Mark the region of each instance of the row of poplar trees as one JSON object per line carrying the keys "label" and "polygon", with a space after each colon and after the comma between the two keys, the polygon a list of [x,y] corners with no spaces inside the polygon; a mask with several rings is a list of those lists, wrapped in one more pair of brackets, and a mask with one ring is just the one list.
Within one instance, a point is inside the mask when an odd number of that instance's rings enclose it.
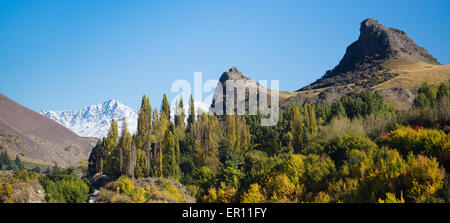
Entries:
{"label": "row of poplar trees", "polygon": [[186,117],[183,100],[178,101],[173,122],[170,119],[170,106],[165,94],[160,111],[151,108],[149,99],[144,94],[138,116],[137,134],[131,135],[127,128],[126,119],[124,119],[120,136],[117,122],[113,119],[107,136],[98,142],[92,151],[89,160],[89,172],[91,176],[97,173],[117,178],[123,175],[134,178],[151,177],[167,177],[175,179],[181,179],[183,173],[180,167],[181,157],[192,159],[194,164],[194,169],[206,166],[215,172],[219,167],[219,147],[222,141],[227,141],[233,150],[242,157],[250,146],[250,132],[245,119],[241,116],[226,116],[220,123],[217,116],[207,114],[201,111],[196,115],[192,95],[190,99],[190,104],[186,122]]}

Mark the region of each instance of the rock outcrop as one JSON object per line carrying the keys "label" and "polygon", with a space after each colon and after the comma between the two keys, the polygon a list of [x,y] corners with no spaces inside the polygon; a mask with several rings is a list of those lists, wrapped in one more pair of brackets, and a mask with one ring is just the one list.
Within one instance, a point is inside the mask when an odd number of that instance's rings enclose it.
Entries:
{"label": "rock outcrop", "polygon": [[394,28],[386,28],[377,21],[369,18],[361,22],[360,35],[357,41],[348,46],[344,56],[335,68],[326,72],[324,76],[315,82],[298,91],[315,89],[333,86],[342,86],[350,84],[354,84],[363,88],[368,88],[397,76],[399,73],[391,72],[390,67],[394,64],[409,64],[421,62],[427,63],[433,65],[439,65],[439,62],[422,47],[418,46],[414,41],[407,36],[405,32]]}
{"label": "rock outcrop", "polygon": [[[255,105],[249,104],[250,101],[259,101],[259,96],[264,92],[267,97],[267,103],[269,108],[271,104],[271,99],[270,95],[272,91],[262,86],[254,80],[243,75],[236,67],[231,67],[228,72],[224,72],[219,79],[219,82],[215,90],[210,110],[211,111],[218,115],[226,114],[226,112],[229,108],[227,100],[234,100],[233,104],[235,113],[238,109],[238,106],[242,107],[244,112],[248,112],[251,107],[256,109]],[[234,90],[233,94],[232,94],[226,90]]]}

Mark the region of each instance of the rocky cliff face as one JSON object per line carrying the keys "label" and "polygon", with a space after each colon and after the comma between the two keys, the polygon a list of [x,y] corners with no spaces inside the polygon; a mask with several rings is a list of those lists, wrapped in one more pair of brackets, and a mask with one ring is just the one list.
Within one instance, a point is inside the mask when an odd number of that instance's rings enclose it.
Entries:
{"label": "rocky cliff face", "polygon": [[[214,94],[211,107],[211,111],[219,115],[226,113],[227,109],[230,109],[230,106],[227,106],[227,99],[231,104],[230,100],[234,100],[234,111],[238,111],[237,110],[238,105],[242,107],[247,113],[251,105],[249,105],[249,101],[253,100],[256,101],[259,99],[259,95],[262,93],[270,94],[269,91],[254,80],[243,75],[236,67],[232,67],[229,71],[222,74],[220,78]],[[234,93],[232,94],[228,90],[234,89]],[[270,96],[268,102],[270,105]],[[222,111],[224,113],[219,113]],[[237,96],[240,95],[241,97]]]}
{"label": "rocky cliff face", "polygon": [[366,88],[371,87],[379,83],[393,78],[399,74],[388,69],[394,64],[409,64],[422,62],[434,65],[439,65],[437,59],[430,55],[424,48],[419,46],[402,31],[394,28],[386,28],[377,21],[369,18],[361,22],[360,35],[357,41],[348,46],[344,56],[335,68],[326,72],[324,76],[312,84],[299,90],[309,90],[332,86],[341,86],[353,83],[353,84]]}

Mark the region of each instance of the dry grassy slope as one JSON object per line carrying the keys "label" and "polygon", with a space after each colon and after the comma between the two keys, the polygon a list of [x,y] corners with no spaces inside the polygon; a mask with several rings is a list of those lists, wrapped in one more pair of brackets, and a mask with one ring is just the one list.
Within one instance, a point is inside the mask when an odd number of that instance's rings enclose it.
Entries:
{"label": "dry grassy slope", "polygon": [[[372,87],[371,90],[383,92],[383,94],[386,98],[386,100],[393,104],[398,110],[408,109],[411,105],[413,99],[422,83],[426,81],[431,84],[437,84],[448,81],[450,80],[450,65],[433,65],[422,62],[417,63],[402,63],[390,64],[389,72],[400,74],[393,78]],[[306,90],[295,92],[285,92],[279,91],[281,108],[285,108],[290,104],[301,104],[307,101],[313,102],[313,101],[317,100],[317,96],[325,90],[329,90],[333,88],[338,89],[351,89],[355,86],[352,83],[344,86],[334,86],[310,90]],[[355,91],[362,91],[360,89],[355,88]],[[407,94],[411,94],[409,98]]]}
{"label": "dry grassy slope", "polygon": [[417,63],[413,64],[398,65],[392,68],[392,71],[400,74],[392,79],[372,87],[372,89],[377,90],[391,88],[402,88],[407,89],[413,91],[417,91],[421,84],[426,81],[431,84],[436,84],[450,80],[450,65],[432,65],[425,63]]}
{"label": "dry grassy slope", "polygon": [[83,160],[87,160],[90,151],[96,142],[96,138],[84,138],[80,137],[68,129],[50,119],[19,104],[0,94],[0,143],[8,152],[10,158],[14,158],[18,154],[22,160],[29,162],[47,165],[52,165],[55,161],[60,167],[65,167],[69,165],[75,165]]}

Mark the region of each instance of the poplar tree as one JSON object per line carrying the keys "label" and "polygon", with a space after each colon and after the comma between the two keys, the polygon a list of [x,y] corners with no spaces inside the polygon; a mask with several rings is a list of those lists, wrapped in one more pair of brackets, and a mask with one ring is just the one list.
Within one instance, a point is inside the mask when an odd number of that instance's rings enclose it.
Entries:
{"label": "poplar tree", "polygon": [[173,128],[170,128],[166,133],[163,142],[163,154],[162,159],[163,165],[162,163],[163,169],[163,176],[168,177],[172,177],[176,179],[179,179],[181,175],[180,171],[179,162],[179,157],[177,157],[177,145],[173,131]]}
{"label": "poplar tree", "polygon": [[[106,149],[109,150],[111,150],[117,146],[118,140],[118,125],[114,118],[112,120],[109,132],[108,132],[106,140]],[[107,151],[109,152],[111,151]]]}
{"label": "poplar tree", "polygon": [[151,147],[152,139],[150,134],[152,130],[152,108],[148,98],[145,94],[142,99],[141,106],[138,116],[138,124],[137,133],[135,137],[135,144],[136,150],[134,153],[136,162],[134,168],[134,170],[136,177],[144,177],[149,176],[149,165],[150,161]]}
{"label": "poplar tree", "polygon": [[243,117],[245,116],[240,116],[239,119],[239,124],[238,126],[240,143],[239,144],[240,146],[238,151],[241,157],[242,159],[248,150],[250,147],[251,136],[249,127],[248,126],[245,118]]}
{"label": "poplar tree", "polygon": [[193,128],[194,128],[195,120],[195,108],[194,101],[192,95],[190,96],[189,107],[189,114],[187,122],[188,130],[188,132],[192,132]]}
{"label": "poplar tree", "polygon": [[130,169],[131,165],[131,154],[132,138],[127,128],[126,117],[124,117],[123,124],[122,134],[120,139],[119,141],[119,145],[121,157],[121,168],[120,170],[121,174],[129,175],[128,170]]}
{"label": "poplar tree", "polygon": [[206,115],[206,113],[200,113],[199,117],[195,126],[194,135],[194,152],[193,156],[196,166],[199,167],[206,166],[215,172],[217,172],[219,162],[218,159],[218,152],[219,142],[221,134],[221,127],[218,121],[216,116],[212,115]]}
{"label": "poplar tree", "polygon": [[225,118],[225,126],[226,124],[225,130],[225,134],[231,145],[234,150],[236,150],[237,141],[236,130],[236,117],[233,113],[233,115],[226,115]]}
{"label": "poplar tree", "polygon": [[138,116],[138,122],[136,139],[135,141],[137,149],[144,149],[145,144],[149,144],[149,136],[151,129],[152,115],[152,111],[151,106],[149,100],[149,98],[144,95],[142,99],[141,106]]}
{"label": "poplar tree", "polygon": [[292,136],[293,140],[292,145],[295,153],[299,153],[301,151],[303,138],[303,133],[302,120],[298,106],[295,106],[295,107],[292,112],[291,116],[290,127],[291,125]]}
{"label": "poplar tree", "polygon": [[135,172],[136,178],[141,178],[149,176],[149,171],[147,161],[147,157],[145,151],[139,149],[137,150],[136,151],[136,167]]}
{"label": "poplar tree", "polygon": [[164,94],[163,97],[163,99],[161,107],[161,116],[166,116],[169,120],[170,118],[170,107],[166,94]]}
{"label": "poplar tree", "polygon": [[317,134],[318,127],[317,126],[316,116],[315,111],[313,106],[309,104],[307,104],[306,107],[306,115],[308,122],[307,120],[308,126],[308,131],[311,136],[316,136]]}
{"label": "poplar tree", "polygon": [[106,139],[104,156],[105,160],[105,164],[103,168],[105,174],[111,176],[115,175],[115,172],[119,170],[120,168],[118,164],[119,155],[118,150],[118,125],[114,118],[113,120],[112,118],[111,126]]}
{"label": "poplar tree", "polygon": [[186,114],[185,116],[185,114],[183,100],[182,96],[181,95],[180,100],[177,104],[176,112],[174,120],[177,128],[184,132],[185,130],[185,126],[184,122]]}

